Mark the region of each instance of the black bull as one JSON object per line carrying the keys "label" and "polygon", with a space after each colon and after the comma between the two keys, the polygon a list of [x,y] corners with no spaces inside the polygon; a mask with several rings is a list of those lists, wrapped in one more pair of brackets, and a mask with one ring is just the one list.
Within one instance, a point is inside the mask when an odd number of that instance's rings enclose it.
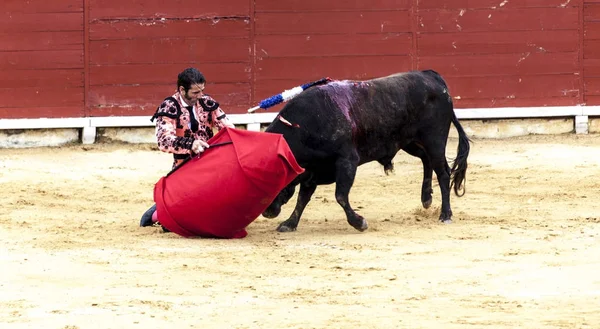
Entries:
{"label": "black bull", "polygon": [[[452,100],[445,82],[439,74],[432,70],[422,71],[413,71],[365,81],[335,81],[321,86],[309,88],[287,103],[276,118],[267,128],[267,132],[283,134],[298,162],[306,171],[283,189],[262,215],[268,218],[278,217],[282,206],[292,197],[298,184],[300,188],[296,206],[290,217],[279,225],[278,232],[296,231],[302,213],[318,185],[336,183],[335,194],[336,200],[344,210],[349,224],[361,232],[368,228],[366,220],[352,209],[348,198],[358,166],[367,162],[376,161],[382,164],[386,173],[393,170],[392,160],[400,149],[422,160],[424,170],[421,197],[422,205],[427,208],[432,204],[432,172],[435,171],[440,187],[442,198],[440,221],[447,223],[451,222],[450,191],[453,186],[456,195],[463,196],[470,141],[455,115]],[[445,152],[451,122],[456,127],[459,137],[457,154],[451,169],[446,159]]]}

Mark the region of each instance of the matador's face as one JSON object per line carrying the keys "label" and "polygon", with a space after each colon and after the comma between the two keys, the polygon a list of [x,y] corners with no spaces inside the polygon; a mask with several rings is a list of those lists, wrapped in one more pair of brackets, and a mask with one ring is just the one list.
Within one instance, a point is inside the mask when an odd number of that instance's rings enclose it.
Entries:
{"label": "matador's face", "polygon": [[198,99],[202,97],[204,88],[205,88],[205,84],[203,83],[201,84],[192,84],[189,90],[186,92],[183,86],[180,86],[180,94],[181,94],[188,105],[195,105],[198,100]]}

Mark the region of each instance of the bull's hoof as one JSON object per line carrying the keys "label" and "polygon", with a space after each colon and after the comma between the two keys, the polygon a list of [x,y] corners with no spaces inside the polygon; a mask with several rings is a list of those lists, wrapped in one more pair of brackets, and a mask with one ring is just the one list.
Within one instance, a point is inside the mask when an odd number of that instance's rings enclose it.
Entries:
{"label": "bull's hoof", "polygon": [[266,211],[261,214],[261,215],[266,218],[271,219],[276,218],[279,214],[279,212],[272,212]]}
{"label": "bull's hoof", "polygon": [[293,227],[287,226],[285,222],[283,222],[277,227],[277,231],[280,232],[284,233],[287,232],[291,232],[296,231],[296,227]]}
{"label": "bull's hoof", "polygon": [[452,222],[452,212],[450,211],[445,211],[447,212],[442,211],[439,218],[440,222],[444,223],[445,224],[451,224]]}
{"label": "bull's hoof", "polygon": [[368,224],[366,220],[363,220],[365,219],[361,217],[356,220],[357,221],[351,222],[348,223],[357,230],[361,232],[363,232],[368,229]]}
{"label": "bull's hoof", "polygon": [[432,204],[432,198],[427,199],[429,200],[423,201],[422,200],[422,204],[425,209],[428,209]]}

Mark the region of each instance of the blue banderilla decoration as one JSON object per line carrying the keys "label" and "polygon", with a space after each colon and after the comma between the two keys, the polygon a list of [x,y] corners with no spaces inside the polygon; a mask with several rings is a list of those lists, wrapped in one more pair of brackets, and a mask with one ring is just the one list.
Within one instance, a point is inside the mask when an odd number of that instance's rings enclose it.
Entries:
{"label": "blue banderilla decoration", "polygon": [[292,88],[293,89],[286,90],[279,94],[272,96],[261,101],[258,106],[253,107],[247,110],[251,113],[261,108],[265,110],[280,103],[289,101],[303,91],[311,87],[316,85],[325,84],[331,81],[331,79],[327,77]]}

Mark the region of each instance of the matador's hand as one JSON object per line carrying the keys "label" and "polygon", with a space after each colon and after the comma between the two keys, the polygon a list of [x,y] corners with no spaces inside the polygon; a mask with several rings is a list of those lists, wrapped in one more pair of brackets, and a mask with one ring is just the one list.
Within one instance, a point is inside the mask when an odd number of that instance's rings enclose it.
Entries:
{"label": "matador's hand", "polygon": [[192,149],[191,149],[194,153],[198,154],[202,152],[206,149],[209,148],[209,144],[199,139],[197,140],[195,140],[192,145]]}

